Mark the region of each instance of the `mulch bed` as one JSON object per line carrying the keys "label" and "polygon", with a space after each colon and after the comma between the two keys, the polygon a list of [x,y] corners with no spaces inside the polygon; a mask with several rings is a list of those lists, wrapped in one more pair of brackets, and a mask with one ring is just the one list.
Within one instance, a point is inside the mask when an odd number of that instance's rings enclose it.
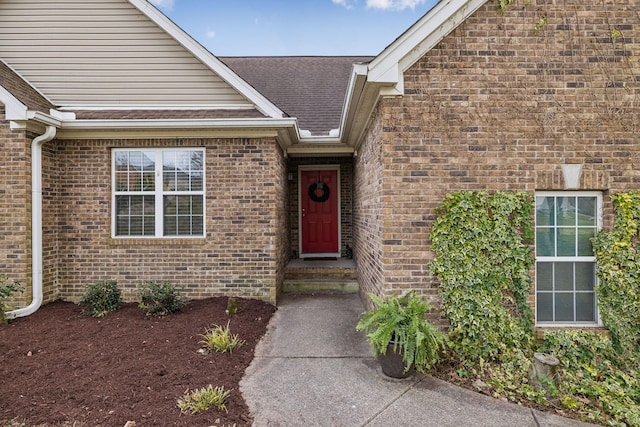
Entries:
{"label": "mulch bed", "polygon": [[[254,355],[255,345],[264,334],[275,307],[262,301],[238,299],[238,314],[230,317],[226,314],[227,298],[212,298],[190,302],[181,312],[162,318],[145,318],[145,313],[134,304],[128,304],[103,318],[92,318],[82,314],[80,306],[65,302],[55,302],[44,306],[34,314],[0,327],[0,425],[52,426],[57,425],[92,426],[123,426],[129,421],[135,421],[136,426],[173,426],[250,425],[252,421],[246,404],[239,390],[239,383]],[[189,391],[210,385],[233,390],[226,402],[227,412],[212,409],[197,415],[181,414],[176,401]],[[231,353],[200,353],[202,334],[215,325],[226,326],[229,320],[231,332],[246,342]]]}

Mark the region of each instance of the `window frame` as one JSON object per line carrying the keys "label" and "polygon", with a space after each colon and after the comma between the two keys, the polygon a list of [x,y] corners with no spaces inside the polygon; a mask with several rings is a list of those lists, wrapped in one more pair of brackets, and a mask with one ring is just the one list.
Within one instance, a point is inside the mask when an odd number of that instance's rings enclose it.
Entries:
{"label": "window frame", "polygon": [[[139,239],[143,240],[176,239],[204,239],[206,235],[206,149],[202,147],[171,147],[155,148],[138,147],[134,148],[111,148],[111,172],[112,176],[111,201],[111,238],[116,239]],[[165,207],[165,196],[182,196],[180,195],[197,196],[202,196],[202,233],[195,235],[164,235]],[[117,235],[117,197],[122,195],[141,196],[154,196],[154,227],[155,233],[151,235]],[[166,190],[164,182],[164,154],[168,152],[200,152],[202,156],[202,190]],[[117,189],[116,172],[117,172],[116,163],[117,153],[128,152],[154,153],[154,190],[148,190],[142,189],[134,191],[129,190],[123,191]]]}
{"label": "window frame", "polygon": [[[536,326],[543,327],[601,327],[602,323],[600,318],[595,288],[598,284],[597,269],[595,254],[588,256],[581,255],[569,256],[538,256],[538,237],[537,198],[540,197],[582,197],[586,198],[591,197],[596,197],[596,233],[602,229],[603,223],[603,193],[600,191],[536,191],[534,197],[534,223],[535,239],[534,243],[535,263],[535,275],[534,288],[535,308],[534,313]],[[538,321],[538,264],[543,262],[552,263],[559,263],[563,262],[572,263],[593,263],[594,267],[594,290],[595,306],[594,321]],[[552,309],[555,310],[555,301],[556,289],[549,292],[554,296],[554,300]],[[566,227],[566,225],[560,225],[556,223],[553,227],[554,231],[559,227]],[[572,293],[575,302],[576,289],[574,289]],[[576,224],[575,229],[579,230],[580,226]]]}

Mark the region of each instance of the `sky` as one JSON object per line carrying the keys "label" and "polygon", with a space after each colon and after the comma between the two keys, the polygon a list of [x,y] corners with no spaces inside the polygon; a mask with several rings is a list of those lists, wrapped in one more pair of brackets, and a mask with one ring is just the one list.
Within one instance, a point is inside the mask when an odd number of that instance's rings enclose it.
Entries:
{"label": "sky", "polygon": [[436,4],[438,0],[149,0],[186,32],[216,56],[223,56],[354,55],[377,55]]}

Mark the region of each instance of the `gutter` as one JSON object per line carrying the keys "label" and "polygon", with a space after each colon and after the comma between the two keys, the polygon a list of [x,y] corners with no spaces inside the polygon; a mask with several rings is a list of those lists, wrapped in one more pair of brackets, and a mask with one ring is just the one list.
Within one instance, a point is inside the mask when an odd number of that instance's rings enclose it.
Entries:
{"label": "gutter", "polygon": [[6,312],[7,319],[12,319],[18,317],[23,317],[32,314],[39,309],[43,301],[43,270],[42,237],[43,233],[42,224],[42,145],[47,142],[51,141],[56,136],[57,130],[56,126],[49,125],[43,134],[33,139],[31,149],[32,167],[31,165],[32,183],[32,302],[26,307],[12,311]]}

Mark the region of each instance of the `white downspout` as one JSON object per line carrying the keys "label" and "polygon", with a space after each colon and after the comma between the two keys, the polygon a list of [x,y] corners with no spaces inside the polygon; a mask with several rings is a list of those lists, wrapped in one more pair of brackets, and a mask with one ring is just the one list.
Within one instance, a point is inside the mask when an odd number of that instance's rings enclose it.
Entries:
{"label": "white downspout", "polygon": [[46,131],[41,135],[33,139],[31,149],[31,161],[32,165],[31,169],[32,181],[32,301],[27,307],[7,312],[5,316],[9,319],[27,316],[38,310],[43,301],[43,257],[42,242],[43,238],[42,215],[42,144],[51,141],[56,135],[58,129],[54,126],[47,126]]}

